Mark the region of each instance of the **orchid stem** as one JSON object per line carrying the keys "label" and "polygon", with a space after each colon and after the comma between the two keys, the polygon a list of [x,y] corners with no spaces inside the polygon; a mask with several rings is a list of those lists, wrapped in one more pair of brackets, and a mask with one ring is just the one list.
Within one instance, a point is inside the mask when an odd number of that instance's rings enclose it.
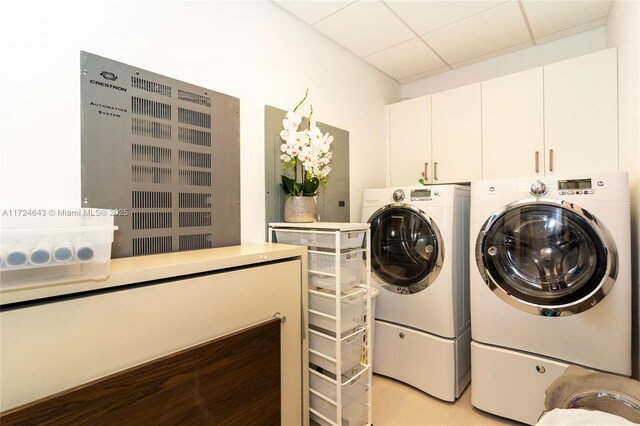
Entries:
{"label": "orchid stem", "polygon": [[304,102],[307,98],[309,89],[306,89],[306,90],[305,94],[303,98],[296,106],[293,110],[293,112],[297,112],[296,111]]}

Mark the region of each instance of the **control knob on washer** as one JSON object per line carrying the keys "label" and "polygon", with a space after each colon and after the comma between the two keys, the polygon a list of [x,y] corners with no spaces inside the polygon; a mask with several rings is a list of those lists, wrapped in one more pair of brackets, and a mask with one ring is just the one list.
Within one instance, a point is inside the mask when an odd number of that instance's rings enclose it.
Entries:
{"label": "control knob on washer", "polygon": [[548,192],[548,188],[546,184],[544,182],[540,181],[535,181],[531,186],[530,191],[531,195],[538,196],[540,196],[544,195]]}
{"label": "control knob on washer", "polygon": [[399,189],[393,192],[393,200],[396,202],[402,202],[405,196],[404,191],[403,191]]}

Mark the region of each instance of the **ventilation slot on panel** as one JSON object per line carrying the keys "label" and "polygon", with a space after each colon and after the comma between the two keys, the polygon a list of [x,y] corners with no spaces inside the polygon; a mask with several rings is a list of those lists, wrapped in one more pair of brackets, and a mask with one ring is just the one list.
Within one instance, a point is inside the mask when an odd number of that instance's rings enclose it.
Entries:
{"label": "ventilation slot on panel", "polygon": [[146,80],[132,75],[131,81],[132,87],[143,90],[149,92],[171,97],[171,87],[166,85]]}
{"label": "ventilation slot on panel", "polygon": [[211,194],[201,193],[179,193],[179,208],[211,208]]}
{"label": "ventilation slot on panel", "polygon": [[184,101],[209,107],[211,107],[211,98],[209,97],[200,95],[178,89],[178,99]]}
{"label": "ventilation slot on panel", "polygon": [[204,168],[211,169],[211,155],[209,154],[189,151],[185,151],[179,150],[179,164],[182,166],[187,166]]}
{"label": "ventilation slot on panel", "polygon": [[206,186],[211,186],[211,172],[207,172],[188,170],[179,170],[179,184],[183,185]]}
{"label": "ventilation slot on panel", "polygon": [[201,212],[179,212],[179,227],[192,227],[211,226],[211,213],[205,211]]}
{"label": "ventilation slot on panel", "polygon": [[209,114],[187,109],[178,107],[178,122],[182,123],[205,128],[211,128],[211,115]]}
{"label": "ventilation slot on panel", "polygon": [[132,97],[132,113],[167,120],[171,120],[171,105],[137,97]]}
{"label": "ventilation slot on panel", "polygon": [[171,125],[169,124],[161,123],[149,120],[132,117],[132,134],[134,135],[153,138],[165,140],[171,140]]}
{"label": "ventilation slot on panel", "polygon": [[167,184],[171,184],[171,169],[167,168],[159,167],[148,166],[132,165],[132,178],[133,182],[142,183]]}
{"label": "ventilation slot on panel", "polygon": [[163,229],[172,227],[172,212],[146,212],[144,213],[133,213],[133,229]]}
{"label": "ventilation slot on panel", "polygon": [[132,191],[132,208],[172,208],[172,193],[170,192],[137,191]]}
{"label": "ventilation slot on panel", "polygon": [[211,134],[210,132],[180,127],[178,129],[178,138],[179,142],[202,146],[211,147]]}
{"label": "ventilation slot on panel", "polygon": [[208,248],[212,248],[212,241],[211,234],[196,234],[194,235],[183,235],[179,236],[179,250],[181,251]]}
{"label": "ventilation slot on panel", "polygon": [[171,164],[171,150],[168,148],[163,148],[144,145],[136,144],[132,144],[132,160],[134,161],[154,163],[165,164]]}
{"label": "ventilation slot on panel", "polygon": [[172,236],[161,236],[159,237],[155,237],[135,238],[132,240],[133,244],[133,255],[135,256],[151,254],[167,253],[172,251]]}

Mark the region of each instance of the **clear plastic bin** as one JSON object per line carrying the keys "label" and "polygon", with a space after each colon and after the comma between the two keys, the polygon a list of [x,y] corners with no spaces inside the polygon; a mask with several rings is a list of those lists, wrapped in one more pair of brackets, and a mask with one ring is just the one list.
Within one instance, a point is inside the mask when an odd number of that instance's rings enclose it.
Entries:
{"label": "clear plastic bin", "polygon": [[[353,399],[347,397],[343,399],[341,418],[341,422],[337,422],[337,407],[331,403],[310,392],[310,408],[318,412],[335,423],[345,426],[362,426],[366,424],[367,420],[368,410],[366,404],[368,392],[365,391],[360,397]],[[330,424],[311,412],[310,418],[321,425],[329,426]]]}
{"label": "clear plastic bin", "polygon": [[1,280],[3,289],[35,284],[39,285],[82,280],[97,280],[106,278],[109,274],[111,251],[114,229],[113,222],[114,218],[108,210],[94,209],[78,209],[76,210],[55,210],[56,216],[49,211],[49,216],[19,216],[2,218],[0,232],[0,264]]}
{"label": "clear plastic bin", "polygon": [[[360,398],[367,388],[367,379],[368,371],[364,368],[357,368],[351,376],[342,376],[340,387],[342,394],[343,402],[345,398],[356,399]],[[337,390],[338,386],[331,379],[335,380],[335,375],[327,372],[321,373],[310,369],[310,379],[309,384],[310,388],[335,401],[337,400]]]}
{"label": "clear plastic bin", "polygon": [[[280,243],[303,245],[310,247],[327,248],[336,249],[336,241],[335,234],[331,233],[307,232],[286,231],[282,230],[275,230],[277,241]],[[349,232],[340,232],[340,249],[350,249],[362,247],[366,231],[353,231]]]}
{"label": "clear plastic bin", "polygon": [[[352,288],[345,291],[346,295],[341,298],[341,322],[340,333],[350,331],[361,325],[365,325],[366,303],[366,291],[359,288]],[[336,311],[336,307],[335,292],[328,290],[321,290],[317,292],[309,292],[309,310],[317,311],[335,317]],[[336,333],[336,318],[328,318],[309,311],[309,324]]]}
{"label": "clear plastic bin", "polygon": [[[364,344],[364,338],[366,329],[362,329],[344,338],[340,341],[341,349],[341,358],[342,362],[341,369],[341,374],[346,375],[352,375],[355,370],[366,356]],[[336,359],[337,346],[335,341],[329,336],[319,331],[310,329],[309,332],[309,349],[316,351],[332,359]],[[336,361],[332,361],[313,353],[309,353],[309,362],[317,366],[334,374],[337,374]]]}
{"label": "clear plastic bin", "polygon": [[318,274],[313,272],[327,273],[335,275],[336,269],[336,261],[340,261],[340,287],[342,290],[353,287],[361,283],[361,276],[363,267],[362,258],[362,252],[358,252],[341,254],[317,252],[309,252],[309,262],[308,266],[309,272],[309,283],[322,288],[332,289],[336,290],[336,276],[331,276]]}

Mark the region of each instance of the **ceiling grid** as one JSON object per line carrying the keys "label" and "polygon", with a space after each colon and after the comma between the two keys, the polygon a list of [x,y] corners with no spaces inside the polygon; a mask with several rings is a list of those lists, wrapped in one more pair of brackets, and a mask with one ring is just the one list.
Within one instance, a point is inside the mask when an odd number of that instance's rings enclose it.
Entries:
{"label": "ceiling grid", "polygon": [[611,0],[380,0],[329,0],[325,1],[305,0],[273,0],[279,5],[303,20],[312,27],[399,82],[406,83],[515,51],[547,42],[605,25]]}

